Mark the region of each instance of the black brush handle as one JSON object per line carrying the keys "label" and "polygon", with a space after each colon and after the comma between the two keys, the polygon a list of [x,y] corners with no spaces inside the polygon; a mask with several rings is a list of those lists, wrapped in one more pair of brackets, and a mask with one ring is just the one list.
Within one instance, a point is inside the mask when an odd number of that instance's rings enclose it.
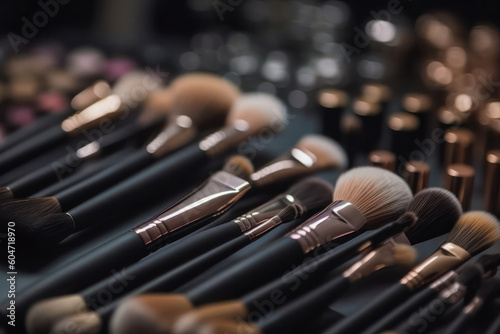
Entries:
{"label": "black brush handle", "polygon": [[[46,278],[40,281],[27,290],[19,292],[16,296],[16,323],[23,324],[26,312],[32,304],[43,299],[60,295],[74,293],[91,282],[119,270],[129,263],[137,261],[143,257],[148,253],[142,240],[139,236],[132,232],[128,232],[108,242],[104,245],[96,248],[64,266],[46,275]],[[2,313],[7,308],[2,306]]]}
{"label": "black brush handle", "polygon": [[[81,292],[82,297],[87,301],[87,305],[90,309],[95,310],[103,306],[99,301],[98,294],[112,287],[120,286],[120,289],[116,289],[110,298],[105,300],[106,304],[143,285],[164,273],[224,243],[241,235],[241,231],[238,225],[232,222],[230,222],[188,237],[164,247],[147,257],[142,261],[135,263],[127,268],[119,275],[114,275],[92,285]],[[126,284],[123,283],[125,278]]]}
{"label": "black brush handle", "polygon": [[53,195],[71,187],[112,166],[119,163],[124,158],[129,155],[136,151],[132,148],[127,148],[123,150],[111,155],[106,157],[99,161],[87,166],[83,169],[74,174],[69,175],[62,180],[51,185],[33,194],[31,197],[42,197],[53,196]]}
{"label": "black brush handle", "polygon": [[69,109],[64,111],[54,114],[47,115],[39,119],[35,122],[30,124],[23,128],[18,130],[13,133],[8,135],[5,139],[0,145],[0,153],[6,152],[6,151],[14,148],[22,142],[31,139],[40,133],[46,131],[47,128],[51,129],[55,125],[60,123],[74,112],[74,110]]}
{"label": "black brush handle", "polygon": [[148,152],[144,149],[137,151],[119,163],[106,169],[84,181],[79,183],[72,187],[54,195],[58,199],[63,211],[66,211],[70,209],[123,180],[131,175],[152,164],[156,159]]}
{"label": "black brush handle", "polygon": [[3,153],[0,156],[0,174],[4,173],[37,156],[41,155],[49,149],[65,141],[69,138],[67,133],[63,131],[60,126],[56,126],[34,137],[30,138],[30,140],[22,142],[13,149]]}
{"label": "black brush handle", "polygon": [[497,317],[497,318],[488,328],[486,333],[484,334],[496,334],[500,333],[500,317]]}
{"label": "black brush handle", "polygon": [[474,316],[461,312],[460,313],[452,322],[451,325],[449,325],[444,333],[445,334],[458,334],[466,332],[468,326],[473,317]]}
{"label": "black brush handle", "polygon": [[[446,311],[454,304],[447,300],[443,298],[439,297],[439,298],[434,299],[424,307],[420,309],[415,309],[412,315],[411,315],[396,328],[396,331],[400,333],[411,334],[417,334],[426,332],[434,326],[438,320],[442,318]],[[439,308],[439,312],[436,312],[435,307],[437,304]]]}
{"label": "black brush handle", "polygon": [[235,298],[263,284],[269,280],[278,276],[298,263],[304,258],[304,253],[299,243],[292,239],[288,238],[282,238],[261,251],[220,273],[213,276],[203,283],[191,289],[186,294],[194,305],[199,305],[217,301]]}
{"label": "black brush handle", "polygon": [[132,205],[140,198],[147,197],[147,193],[155,189],[170,189],[169,184],[174,178],[177,180],[183,177],[188,177],[185,172],[186,167],[197,166],[205,162],[208,158],[205,153],[199,148],[197,142],[191,145],[158,162],[114,186],[104,191],[69,211],[75,222],[77,230],[85,228],[93,223],[106,218],[121,211],[128,206]]}
{"label": "black brush handle", "polygon": [[345,318],[330,328],[323,332],[323,334],[342,334],[361,333],[369,324],[374,322],[381,314],[397,307],[405,299],[411,296],[412,292],[404,285],[397,283],[383,293],[377,298],[353,315]]}
{"label": "black brush handle", "polygon": [[438,296],[439,292],[435,290],[428,287],[422,290],[413,296],[405,302],[397,307],[393,309],[363,332],[365,334],[377,334],[384,331],[395,327],[402,321],[406,319],[416,310],[425,305]]}
{"label": "black brush handle", "polygon": [[[296,333],[303,324],[314,319],[320,315],[322,310],[328,307],[329,304],[346,289],[350,286],[350,281],[342,275],[325,283],[317,288],[298,298],[294,301],[284,306],[279,308],[268,316],[264,318],[263,322],[259,324],[262,334],[287,333]],[[247,305],[251,312],[259,311],[254,304]]]}

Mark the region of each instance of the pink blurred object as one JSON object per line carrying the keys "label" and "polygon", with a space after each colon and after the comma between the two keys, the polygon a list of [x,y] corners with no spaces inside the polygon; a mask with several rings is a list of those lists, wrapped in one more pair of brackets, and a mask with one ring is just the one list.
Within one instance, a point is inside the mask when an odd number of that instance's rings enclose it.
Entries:
{"label": "pink blurred object", "polygon": [[27,125],[35,121],[36,119],[35,113],[33,109],[29,107],[25,106],[16,106],[8,109],[6,117],[7,121],[12,125],[18,127],[22,127]]}
{"label": "pink blurred object", "polygon": [[38,95],[37,100],[37,105],[39,109],[45,112],[52,113],[57,113],[62,111],[68,108],[68,98],[64,95],[57,92],[46,92]]}
{"label": "pink blurred object", "polygon": [[108,60],[104,67],[104,73],[106,78],[111,81],[114,81],[126,73],[136,68],[136,65],[134,61],[128,58],[122,57],[116,57]]}

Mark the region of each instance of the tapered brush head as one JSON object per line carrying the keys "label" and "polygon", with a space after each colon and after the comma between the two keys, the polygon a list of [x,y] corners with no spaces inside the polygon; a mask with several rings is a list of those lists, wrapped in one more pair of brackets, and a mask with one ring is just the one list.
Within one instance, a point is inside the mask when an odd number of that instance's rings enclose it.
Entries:
{"label": "tapered brush head", "polygon": [[321,169],[345,169],[348,164],[348,158],[346,153],[342,146],[335,141],[322,135],[307,135],[300,140],[295,146],[301,150],[305,150],[306,152],[311,153],[316,157],[314,164]]}
{"label": "tapered brush head", "polygon": [[61,320],[54,324],[50,331],[46,332],[40,332],[40,334],[44,333],[57,334],[67,334],[71,333],[86,334],[99,334],[102,330],[102,325],[103,325],[99,316],[96,312],[87,312],[70,316]]}
{"label": "tapered brush head", "polygon": [[350,170],[342,174],[336,182],[333,200],[343,200],[349,202],[355,206],[363,215],[367,221],[368,227],[373,228],[379,226],[390,221],[396,220],[400,215],[404,213],[408,205],[412,198],[412,194],[410,189],[404,180],[395,174],[382,168],[374,167],[358,167]]}
{"label": "tapered brush head", "polygon": [[280,132],[285,126],[287,119],[287,113],[285,105],[277,98],[269,94],[263,93],[248,93],[240,97],[233,105],[229,113],[226,123],[239,129],[246,129],[247,133],[252,134],[265,129],[271,130],[273,132]]}
{"label": "tapered brush head", "polygon": [[70,235],[75,232],[74,222],[71,216],[66,213],[57,213],[34,220],[28,224],[23,224],[22,234],[27,236],[25,237],[39,245],[53,245],[58,243]]}
{"label": "tapered brush head", "polygon": [[29,334],[36,334],[49,333],[54,325],[59,321],[67,317],[79,314],[87,311],[86,303],[80,295],[70,295],[66,296],[48,299],[34,304],[28,311],[26,317],[26,327]]}
{"label": "tapered brush head", "polygon": [[411,201],[406,212],[413,212],[418,218],[417,222],[408,228],[405,233],[411,243],[416,244],[433,238],[445,234],[449,232],[462,214],[462,206],[454,194],[447,190],[435,187],[436,188],[428,188],[421,191],[416,194]]}
{"label": "tapered brush head", "polygon": [[414,264],[416,262],[417,258],[417,252],[415,248],[411,246],[402,244],[398,244],[392,248],[392,252],[394,257],[394,264],[400,266],[410,266]]}
{"label": "tapered brush head", "polygon": [[149,294],[147,295],[141,295],[124,301],[115,311],[110,323],[110,332],[114,333],[129,334],[145,333],[152,334],[169,333],[175,322],[184,313],[193,309],[192,305],[184,295],[164,294]]}
{"label": "tapered brush head", "polygon": [[309,177],[295,184],[286,191],[288,197],[289,195],[294,202],[296,201],[303,205],[307,211],[311,211],[323,208],[329,204],[333,195],[334,188],[328,181],[314,177]]}
{"label": "tapered brush head", "polygon": [[56,213],[61,212],[61,207],[56,197],[41,197],[39,198],[31,198],[8,201],[4,203],[0,203],[0,220],[7,222],[11,221],[16,223],[16,227],[18,228],[19,232],[29,230],[32,222],[43,217]]}
{"label": "tapered brush head", "polygon": [[470,211],[461,216],[447,237],[446,242],[452,243],[464,249],[473,256],[490,247],[500,239],[500,231],[499,222],[496,217],[485,211]]}
{"label": "tapered brush head", "polygon": [[14,196],[10,188],[6,187],[0,187],[0,203],[11,200]]}
{"label": "tapered brush head", "polygon": [[233,83],[226,79],[216,75],[205,73],[190,73],[177,78],[170,84],[170,91],[172,96],[171,111],[172,115],[185,115],[189,117],[198,128],[206,128],[223,124],[230,109],[234,102],[241,96],[241,92]]}
{"label": "tapered brush head", "polygon": [[248,180],[250,176],[254,171],[253,163],[246,157],[242,155],[236,155],[229,158],[224,165],[223,170],[229,173],[239,177],[243,179]]}

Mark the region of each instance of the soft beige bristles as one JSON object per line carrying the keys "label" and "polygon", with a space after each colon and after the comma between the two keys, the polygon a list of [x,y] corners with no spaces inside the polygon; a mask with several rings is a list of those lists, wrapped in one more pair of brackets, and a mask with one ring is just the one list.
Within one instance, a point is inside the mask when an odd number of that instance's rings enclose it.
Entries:
{"label": "soft beige bristles", "polygon": [[236,101],[232,107],[227,119],[226,124],[235,126],[236,127],[249,127],[245,132],[252,134],[265,128],[270,128],[274,132],[278,132],[282,130],[286,123],[287,119],[287,113],[285,105],[277,98],[269,94],[261,93],[250,93],[244,95]]}
{"label": "soft beige bristles", "polygon": [[137,89],[141,89],[145,90],[145,85],[151,85],[152,82],[157,82],[158,78],[154,78],[147,72],[138,70],[134,70],[127,73],[120,77],[114,85],[112,89],[113,93],[119,96],[121,100],[122,104],[130,108],[134,108],[138,106],[147,96],[147,94],[134,94]]}
{"label": "soft beige bristles", "polygon": [[13,194],[9,187],[0,187],[0,203],[3,202],[8,201],[12,199],[14,195]]}
{"label": "soft beige bristles", "polygon": [[237,176],[243,179],[248,180],[250,176],[254,171],[253,163],[246,157],[242,155],[236,155],[229,158],[225,164],[223,170],[229,173]]}
{"label": "soft beige bristles", "polygon": [[499,222],[496,217],[489,213],[484,211],[470,211],[461,216],[451,231],[446,240],[446,241],[454,244],[464,249],[473,256],[478,253],[490,247],[500,239],[500,231]]}
{"label": "soft beige bristles", "polygon": [[318,159],[314,162],[321,168],[334,168],[345,169],[348,163],[348,158],[346,153],[342,147],[335,141],[322,135],[307,135],[297,143],[296,148],[310,152]]}
{"label": "soft beige bristles", "polygon": [[97,334],[101,332],[102,328],[102,324],[101,320],[99,316],[96,312],[89,312],[85,313],[82,313],[65,318],[64,318],[56,323],[49,332],[42,332],[45,334],[49,333],[52,334],[71,334],[75,333],[82,334]]}
{"label": "soft beige bristles", "polygon": [[241,92],[233,83],[228,80],[216,75],[205,73],[190,73],[177,78],[170,84],[170,91],[172,96],[171,111],[172,115],[184,115],[189,116],[196,125],[219,124],[223,123],[226,118],[228,112],[237,99],[241,97]]}
{"label": "soft beige bristles", "polygon": [[125,301],[114,313],[110,323],[111,333],[130,334],[144,333],[153,334],[162,334],[169,333],[169,329],[173,327],[178,318],[185,313],[193,309],[193,307],[189,300],[183,295],[167,294],[150,294],[135,297]]}
{"label": "soft beige bristles", "polygon": [[49,333],[54,324],[66,317],[89,311],[87,310],[86,303],[80,295],[69,295],[66,296],[48,299],[34,304],[28,311],[26,317],[26,327],[29,334],[36,334]]}
{"label": "soft beige bristles", "polygon": [[243,321],[220,320],[218,321],[213,321],[207,322],[202,324],[193,331],[185,332],[172,332],[175,334],[244,334],[261,334],[260,329],[256,326],[247,323]]}
{"label": "soft beige bristles", "polygon": [[172,109],[173,95],[169,87],[161,87],[161,88],[151,91],[145,101],[143,111],[138,118],[138,122],[142,124],[148,124],[160,118],[162,119],[171,114]]}
{"label": "soft beige bristles", "polygon": [[415,248],[409,245],[400,244],[393,247],[394,264],[400,266],[409,266],[414,264],[417,259],[417,252]]}
{"label": "soft beige bristles", "polygon": [[381,224],[396,220],[406,209],[412,198],[411,190],[404,180],[395,174],[382,168],[374,167],[358,167],[350,170],[341,175],[337,181],[335,188],[333,200],[343,200],[352,203],[365,217],[370,228],[376,227]]}

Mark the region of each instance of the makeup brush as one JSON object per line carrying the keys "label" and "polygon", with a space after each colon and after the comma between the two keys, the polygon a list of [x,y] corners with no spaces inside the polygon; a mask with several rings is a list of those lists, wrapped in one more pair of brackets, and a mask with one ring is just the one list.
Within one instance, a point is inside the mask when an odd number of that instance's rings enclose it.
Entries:
{"label": "makeup brush", "polygon": [[[111,94],[109,85],[105,82],[100,80],[98,81],[75,96],[75,99],[83,93],[86,92],[94,92],[93,95],[98,99],[78,99],[82,102],[74,106],[72,103],[73,110],[69,109],[53,114],[47,115],[41,118],[27,126],[7,136],[5,140],[0,145],[0,154],[11,149],[20,143],[30,139],[50,127],[61,122],[75,112],[75,110],[82,110],[101,99]],[[95,91],[99,94],[98,98]],[[74,107],[78,106],[78,108]]]}
{"label": "makeup brush", "polygon": [[371,334],[376,334],[394,327],[403,320],[408,318],[413,311],[435,299],[443,289],[452,285],[461,274],[465,277],[473,277],[476,272],[483,273],[483,277],[490,277],[496,274],[497,268],[500,264],[500,254],[484,254],[473,264],[466,263],[455,271],[451,270],[440,278],[414,295],[402,304],[392,310],[368,328],[362,333]]}
{"label": "makeup brush", "polygon": [[[245,214],[229,222],[212,228],[196,235],[186,237],[182,239],[182,243],[176,243],[174,247],[164,247],[153,254],[125,269],[127,275],[136,277],[118,292],[114,293],[112,299],[106,300],[106,304],[139,287],[156,277],[206,252],[215,247],[238,237],[271,218],[288,206],[294,204],[299,205],[305,212],[318,210],[329,203],[333,194],[333,188],[330,183],[318,178],[307,178],[293,186],[288,190]],[[77,312],[85,312],[95,310],[106,305],[99,303],[99,293],[110,286],[120,283],[119,278],[112,276],[90,286],[86,288],[79,294],[54,298],[39,302],[31,307],[27,316],[27,322],[30,333],[48,331],[55,322],[63,317],[73,315]]]}
{"label": "makeup brush", "polygon": [[[212,302],[230,298],[263,284],[270,278],[275,277],[299,262],[313,249],[323,244],[347,234],[353,233],[363,227],[380,224],[385,220],[389,220],[400,215],[406,207],[411,198],[410,190],[403,180],[391,172],[375,167],[359,167],[342,174],[337,182],[334,194],[335,202],[322,211],[311,218],[286,236],[270,245],[266,249],[251,256],[224,271],[212,276],[204,282],[187,291],[177,290],[181,294],[164,296],[164,303],[174,309],[188,305],[192,307]],[[309,227],[317,225],[313,230]],[[315,234],[313,239],[311,233]]]}
{"label": "makeup brush", "polygon": [[497,278],[491,278],[484,281],[478,291],[474,299],[465,306],[460,313],[446,329],[445,334],[452,334],[463,333],[467,328],[469,324],[478,314],[482,310],[487,307],[492,300],[498,297],[500,293],[500,280]]}
{"label": "makeup brush", "polygon": [[360,332],[376,319],[381,313],[395,307],[405,299],[410,297],[415,291],[466,261],[473,256],[496,243],[500,238],[500,231],[497,219],[489,213],[478,211],[472,211],[462,215],[453,228],[444,244],[424,261],[413,269],[395,285],[386,291],[378,298],[371,302],[355,314],[344,319],[330,328],[324,334]]}
{"label": "makeup brush", "polygon": [[[157,188],[159,184],[166,184],[171,177],[180,175],[186,167],[203,163],[213,156],[221,154],[261,131],[271,132],[283,130],[286,120],[286,110],[279,100],[267,94],[258,93],[243,96],[232,107],[224,128],[210,135],[197,144],[193,144],[164,160],[160,161],[147,169],[96,196],[66,214],[52,215],[53,219],[48,221],[51,225],[50,229],[41,224],[37,236],[41,236],[41,232],[47,231],[48,240],[59,240],[75,230],[95,222],[97,217],[102,218],[110,215],[110,208],[115,207],[117,202],[123,207],[134,204],[136,198],[135,194],[141,194],[146,190]],[[19,318],[33,302],[58,294],[64,294],[82,288],[90,283],[107,276],[109,267],[119,268],[135,262],[159,246],[157,241],[164,242],[169,235],[168,230],[161,228],[161,220],[157,219],[146,223],[99,248],[75,262],[25,292],[17,296],[16,302]],[[224,182],[220,188],[223,194],[230,196],[238,196],[245,187],[239,187],[245,184],[241,178],[228,178],[238,182]],[[221,200],[223,205],[217,209],[225,209],[229,203],[219,196],[210,196],[210,201],[204,202],[202,197],[200,204],[210,205]],[[181,215],[172,217],[185,225],[187,218]],[[127,243],[134,244],[130,249],[122,251]],[[72,281],[71,287],[63,282]],[[204,196],[213,195],[213,190]],[[168,236],[162,238],[164,232]],[[69,288],[64,290],[63,285]],[[178,226],[176,221],[173,226]],[[85,282],[80,281],[85,277]]]}
{"label": "makeup brush", "polygon": [[[462,212],[460,203],[452,193],[440,188],[429,188],[417,194],[411,201],[406,213],[399,217],[397,221],[386,225],[365,235],[318,256],[314,257],[314,272],[308,269],[311,264],[308,260],[302,265],[286,274],[286,279],[278,278],[261,286],[255,290],[232,302],[233,310],[226,308],[227,311],[236,312],[243,318],[248,317],[256,312],[261,315],[262,311],[259,306],[274,300],[275,291],[280,291],[281,299],[286,299],[279,306],[287,305],[295,296],[319,283],[320,279],[329,272],[357,254],[372,250],[392,236],[394,240],[413,243],[433,238],[449,231]],[[273,311],[279,305],[274,305]],[[303,279],[306,272],[307,278]],[[246,314],[240,311],[245,310]],[[404,230],[404,235],[400,234]]]}
{"label": "makeup brush", "polygon": [[40,168],[31,173],[24,176],[4,187],[0,187],[0,193],[4,194],[2,199],[15,198],[22,198],[31,195],[36,191],[41,189],[60,180],[60,171],[64,171],[64,175],[68,176],[74,173],[82,163],[91,159],[100,154],[105,154],[110,153],[116,150],[125,143],[143,136],[147,133],[151,133],[160,126],[163,121],[159,118],[158,120],[144,126],[133,123],[123,127],[108,135],[103,136],[101,139],[93,141],[82,147],[73,153]]}
{"label": "makeup brush", "polygon": [[[164,274],[133,291],[127,298],[148,292],[161,291],[171,291],[182,284],[186,281],[202,272],[253,241],[256,238],[269,231],[278,225],[284,223],[297,219],[304,213],[303,209],[300,205],[292,204],[281,211],[270,219],[255,227],[249,230],[242,235],[207,252]],[[77,329],[80,333],[87,333],[90,328],[95,332],[97,327],[99,329],[98,333],[106,329],[108,323],[116,308],[121,306],[120,300],[97,310],[98,316],[91,318],[95,320],[99,319],[99,322],[87,323]],[[78,321],[73,323],[73,317],[69,317],[56,324],[53,331],[58,332],[56,328],[67,328],[70,324],[82,324]],[[75,318],[78,319],[83,315],[76,315]]]}
{"label": "makeup brush", "polygon": [[[28,224],[49,214],[49,207],[52,214],[67,211],[88,199],[140,170],[152,164],[174,150],[186,145],[201,131],[222,125],[231,106],[240,94],[237,88],[230,82],[214,75],[198,74],[189,74],[178,79],[172,83],[171,89],[174,95],[171,113],[176,117],[171,117],[165,129],[144,148],[131,155],[118,164],[95,175],[81,183],[47,198],[35,198],[7,204],[5,208],[0,206],[0,217],[9,221],[16,221],[16,224]],[[40,210],[40,216],[32,214]],[[33,215],[22,214],[28,211]],[[42,207],[46,208],[42,214]]]}
{"label": "makeup brush", "polygon": [[[353,284],[381,269],[392,266],[408,266],[414,263],[416,259],[416,252],[414,248],[408,245],[391,242],[383,245],[370,252],[347,269],[340,275],[327,281],[306,294],[272,312],[269,316],[263,318],[257,325],[260,333],[297,333],[304,324],[311,320]],[[222,316],[226,318],[227,314],[219,309],[223,307],[220,302],[215,313],[211,304],[199,308],[183,316],[176,322],[173,333],[179,334],[191,333],[193,329],[206,319],[216,319]],[[248,312],[244,314],[231,314],[234,320],[243,319]],[[234,309],[230,302],[226,302],[227,309]]]}
{"label": "makeup brush", "polygon": [[[426,324],[426,329],[431,329],[434,323],[440,319],[451,307],[463,299],[465,295],[473,296],[476,292],[481,284],[483,273],[480,267],[478,271],[468,270],[461,271],[455,282],[449,286],[444,288],[439,294],[438,297],[432,300],[427,304],[415,310],[413,314],[411,314],[409,320],[405,321],[397,327],[396,331],[403,333],[410,333],[414,334],[422,332],[422,323]],[[435,305],[440,305],[442,312],[436,314],[433,310]]]}
{"label": "makeup brush", "polygon": [[144,84],[143,82],[151,79],[148,73],[136,71],[130,72],[121,77],[114,86],[113,93],[88,107],[67,118],[59,125],[51,128],[15,146],[15,149],[4,152],[0,158],[0,175],[22,163],[27,161],[44,152],[48,149],[68,140],[72,137],[77,136],[88,130],[93,128],[106,120],[111,120],[127,112],[129,108],[140,102],[137,98],[134,100],[131,96],[131,90]]}

